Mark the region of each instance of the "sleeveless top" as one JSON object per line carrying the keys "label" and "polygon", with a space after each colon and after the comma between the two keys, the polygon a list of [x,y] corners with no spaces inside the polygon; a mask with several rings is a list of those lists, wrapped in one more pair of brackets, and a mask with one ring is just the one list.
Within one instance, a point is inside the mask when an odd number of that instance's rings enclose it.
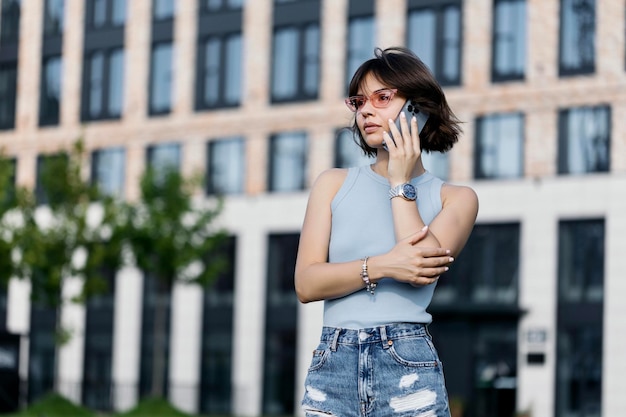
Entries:
{"label": "sleeveless top", "polygon": [[[390,186],[386,178],[374,172],[370,166],[349,168],[346,179],[331,202],[332,219],[329,252],[329,262],[346,262],[386,253],[396,244],[389,192]],[[374,295],[363,289],[339,298],[324,301],[324,326],[359,329],[400,322],[422,323],[426,324],[431,322],[432,316],[425,311],[431,301],[436,284],[417,287],[388,278],[380,279]],[[410,181],[416,188],[418,196],[417,201],[419,212],[425,224],[429,224],[440,211],[442,206],[440,193],[443,181],[430,173],[426,172]]]}

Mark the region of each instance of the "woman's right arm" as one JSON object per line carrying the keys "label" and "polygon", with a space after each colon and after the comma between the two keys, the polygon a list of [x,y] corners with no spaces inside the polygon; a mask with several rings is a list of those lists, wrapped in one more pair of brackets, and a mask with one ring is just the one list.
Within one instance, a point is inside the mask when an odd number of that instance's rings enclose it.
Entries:
{"label": "woman's right arm", "polygon": [[[363,261],[358,259],[349,262],[329,263],[328,259],[331,225],[331,202],[345,179],[348,171],[340,169],[331,169],[321,174],[312,187],[301,232],[295,271],[295,287],[298,298],[302,303],[336,298],[350,294],[365,287],[360,275]],[[425,248],[414,245],[428,234],[424,229],[400,241],[387,253],[371,257],[368,262],[368,271],[370,279],[374,282],[384,277],[391,277],[415,285],[426,285],[432,283],[446,270],[446,266],[449,262],[446,250],[439,248]]]}
{"label": "woman's right arm", "polygon": [[347,170],[341,169],[331,169],[322,173],[315,182],[311,190],[300,237],[295,272],[295,287],[298,298],[303,303],[325,299],[336,298],[354,292],[364,286],[359,274],[362,262],[358,260],[344,263],[328,263],[328,255],[331,226],[331,202],[347,176]]}

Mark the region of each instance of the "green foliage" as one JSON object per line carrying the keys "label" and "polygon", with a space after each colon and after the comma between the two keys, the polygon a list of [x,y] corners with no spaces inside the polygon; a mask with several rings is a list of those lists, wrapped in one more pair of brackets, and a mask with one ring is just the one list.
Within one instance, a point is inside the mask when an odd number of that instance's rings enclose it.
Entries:
{"label": "green foliage", "polygon": [[154,398],[150,397],[143,400],[133,409],[126,413],[119,415],[119,417],[191,417],[193,416],[176,409],[165,400],[161,398]]}
{"label": "green foliage", "polygon": [[94,414],[90,411],[71,402],[65,398],[57,394],[48,394],[14,417],[92,417]]}
{"label": "green foliage", "polygon": [[220,256],[210,256],[216,253],[226,238],[226,233],[221,230],[213,230],[210,226],[222,210],[222,201],[218,199],[213,208],[194,204],[193,193],[199,183],[197,178],[185,179],[177,171],[169,170],[160,174],[149,168],[141,179],[141,201],[137,204],[129,206],[127,236],[138,266],[145,272],[157,277],[168,289],[177,280],[204,285],[210,284],[225,267],[225,262]]}

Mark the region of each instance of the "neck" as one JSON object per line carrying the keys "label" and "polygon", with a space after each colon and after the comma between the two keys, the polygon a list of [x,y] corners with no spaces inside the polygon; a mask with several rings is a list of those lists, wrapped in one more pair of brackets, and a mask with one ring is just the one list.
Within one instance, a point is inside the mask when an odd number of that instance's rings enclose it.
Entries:
{"label": "neck", "polygon": [[[388,170],[387,170],[389,159],[389,154],[386,152],[382,152],[379,150],[376,160],[371,166],[373,171],[380,175],[384,177],[388,177]],[[422,162],[421,156],[416,162],[411,173],[411,179],[419,176],[426,172]]]}

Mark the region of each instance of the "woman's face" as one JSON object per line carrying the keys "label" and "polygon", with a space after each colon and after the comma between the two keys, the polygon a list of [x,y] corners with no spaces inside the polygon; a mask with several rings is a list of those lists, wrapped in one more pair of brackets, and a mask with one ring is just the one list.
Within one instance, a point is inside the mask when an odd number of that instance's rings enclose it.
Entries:
{"label": "woman's face", "polygon": [[[373,148],[382,148],[383,138],[383,131],[389,132],[388,119],[395,120],[406,100],[401,96],[396,93],[391,99],[385,107],[379,107],[384,101],[378,100],[378,107],[374,106],[370,97],[374,94],[383,90],[390,90],[392,87],[383,84],[370,73],[364,79],[357,93],[368,98],[362,106],[358,108],[355,115],[357,124],[363,138],[368,145]],[[381,97],[384,100],[385,96]]]}

